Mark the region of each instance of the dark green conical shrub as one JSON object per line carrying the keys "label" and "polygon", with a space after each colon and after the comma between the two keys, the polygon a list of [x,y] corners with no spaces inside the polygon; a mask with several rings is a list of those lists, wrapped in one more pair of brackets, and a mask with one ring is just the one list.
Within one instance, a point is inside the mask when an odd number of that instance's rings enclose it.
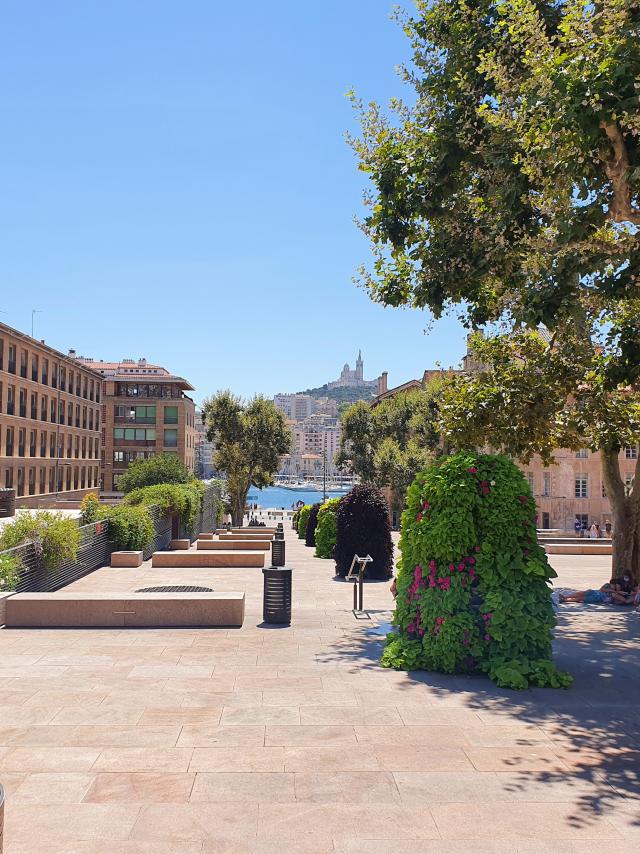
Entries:
{"label": "dark green conical shrub", "polygon": [[362,557],[368,554],[374,559],[367,567],[365,578],[374,579],[386,579],[392,577],[393,561],[393,548],[388,508],[382,493],[375,487],[368,485],[357,485],[340,501],[336,513],[336,535],[335,558],[337,575],[344,577],[348,572],[355,553]]}
{"label": "dark green conical shrub", "polygon": [[318,518],[318,513],[321,506],[320,502],[312,505],[307,522],[307,525],[305,535],[305,545],[311,547],[315,547],[315,535]]}

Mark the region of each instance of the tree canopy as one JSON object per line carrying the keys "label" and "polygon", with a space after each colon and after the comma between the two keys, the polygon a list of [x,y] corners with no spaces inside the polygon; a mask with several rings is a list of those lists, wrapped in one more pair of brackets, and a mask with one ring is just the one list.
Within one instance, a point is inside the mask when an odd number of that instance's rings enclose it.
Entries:
{"label": "tree canopy", "polygon": [[272,484],[274,475],[278,470],[280,457],[290,450],[291,434],[282,414],[271,401],[261,396],[256,396],[247,402],[226,390],[204,401],[203,406],[208,440],[215,442],[214,466],[226,474],[228,491],[234,524],[241,525],[247,496],[250,486],[261,488]]}
{"label": "tree canopy", "polygon": [[135,489],[161,484],[176,483],[188,483],[194,479],[193,475],[179,457],[174,454],[166,453],[143,459],[138,459],[131,463],[125,473],[119,478],[118,485],[119,489],[125,493],[129,493]]}
{"label": "tree canopy", "polygon": [[432,458],[439,443],[439,436],[434,426],[437,412],[435,397],[438,386],[434,383],[425,391],[415,390],[398,394],[383,401],[374,407],[362,401],[355,404],[342,415],[342,446],[337,458],[338,465],[345,466],[362,480],[380,487],[387,486],[391,488],[395,509],[402,508],[406,491],[418,472],[423,469]]}

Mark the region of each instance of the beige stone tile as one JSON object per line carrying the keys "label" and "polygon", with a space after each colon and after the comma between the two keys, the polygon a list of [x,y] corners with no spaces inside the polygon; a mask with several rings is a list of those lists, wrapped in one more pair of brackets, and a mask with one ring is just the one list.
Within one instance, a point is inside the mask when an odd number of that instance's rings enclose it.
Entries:
{"label": "beige stone tile", "polygon": [[300,710],[300,723],[305,724],[342,724],[375,725],[381,726],[390,725],[402,725],[402,721],[396,709],[390,706],[376,707],[352,706],[308,705],[301,705]]}
{"label": "beige stone tile", "polygon": [[4,770],[22,772],[78,772],[89,771],[100,753],[99,749],[80,747],[25,747],[13,747],[0,759],[0,769]]}
{"label": "beige stone tile", "polygon": [[58,707],[40,706],[6,705],[0,709],[0,725],[14,727],[23,727],[48,723],[54,718],[58,711]]}
{"label": "beige stone tile", "polygon": [[105,707],[101,706],[97,707],[91,706],[86,707],[82,706],[66,707],[57,712],[52,719],[46,722],[52,725],[77,725],[108,726],[112,725],[117,726],[135,725],[142,716],[144,708],[129,707],[121,708],[114,706]]}
{"label": "beige stone tile", "polygon": [[22,783],[12,795],[10,804],[19,803],[47,804],[58,803],[80,803],[94,779],[94,775],[90,773],[31,773],[27,775]]}
{"label": "beige stone tile", "polygon": [[138,726],[143,727],[151,726],[152,727],[176,724],[182,726],[186,724],[198,724],[215,726],[219,724],[223,708],[219,706],[197,707],[192,708],[181,706],[164,708],[147,708],[138,721]]}
{"label": "beige stone tile", "polygon": [[289,805],[279,804],[260,804],[258,837],[285,840],[303,838],[325,837],[329,834],[335,839],[354,837],[365,839],[438,839],[439,835],[429,810],[416,808],[410,812],[397,805],[370,805],[335,803],[327,804],[298,803]]}
{"label": "beige stone tile", "polygon": [[262,692],[258,691],[239,691],[219,692],[214,690],[210,693],[206,691],[195,691],[185,692],[180,705],[191,708],[202,707],[206,708],[213,707],[246,706],[256,706],[262,704]]}
{"label": "beige stone tile", "polygon": [[359,706],[359,701],[354,691],[315,691],[301,692],[292,690],[286,691],[269,691],[262,692],[262,704],[270,706],[314,706],[325,705],[337,707],[344,707]]}
{"label": "beige stone tile", "polygon": [[243,706],[237,706],[225,707],[222,713],[221,725],[265,725],[270,724],[291,725],[300,724],[300,714],[298,706],[287,707],[283,706],[268,706],[261,705],[253,707]]}
{"label": "beige stone tile", "polygon": [[418,707],[404,704],[399,702],[396,707],[404,724],[411,727],[432,726],[455,726],[465,728],[476,728],[482,725],[480,718],[474,710],[453,707],[447,708],[440,706],[427,705]]}
{"label": "beige stone tile", "polygon": [[435,725],[431,726],[399,726],[355,725],[354,729],[359,743],[367,743],[371,742],[382,744],[414,745],[418,747],[427,747],[432,748],[462,746],[468,744],[463,729],[456,726]]}
{"label": "beige stone tile", "polygon": [[184,725],[177,742],[177,747],[197,747],[202,748],[227,747],[234,746],[240,748],[264,746],[265,740],[265,726],[220,726],[214,727],[206,725],[196,724],[194,725]]}
{"label": "beige stone tile", "polygon": [[364,771],[351,772],[339,771],[297,772],[295,778],[296,801],[318,803],[355,803],[370,804],[375,803],[388,804],[399,801],[399,796],[393,775],[387,772],[376,771],[372,772]]}
{"label": "beige stone tile", "polygon": [[368,772],[383,770],[371,746],[364,747],[360,745],[321,747],[306,745],[299,747],[286,747],[284,755],[285,770],[296,772]]}
{"label": "beige stone tile", "polygon": [[284,726],[272,725],[266,727],[265,740],[265,745],[297,746],[306,744],[318,746],[345,745],[351,745],[356,743],[354,728],[350,726],[332,726],[312,725]]}
{"label": "beige stone tile", "polygon": [[506,747],[464,748],[469,759],[478,771],[531,772],[548,772],[561,773],[569,771],[569,766],[560,760],[553,749],[542,744],[538,744],[531,747]]}
{"label": "beige stone tile", "polygon": [[88,804],[40,804],[36,807],[31,803],[14,805],[5,812],[5,838],[14,842],[29,843],[32,847],[32,852],[40,852],[40,841],[45,841],[59,845],[57,851],[61,851],[61,843],[70,840],[84,840],[101,839],[115,841],[128,839],[138,815],[139,807],[134,805]]}
{"label": "beige stone tile", "polygon": [[130,672],[130,677],[136,679],[144,678],[163,679],[210,679],[213,673],[213,666],[194,665],[190,666],[178,664],[173,665],[167,664],[148,664],[133,667]]}
{"label": "beige stone tile", "polygon": [[241,809],[231,803],[190,803],[183,805],[152,805],[143,807],[131,834],[133,840],[151,841],[157,839],[162,841],[191,842],[210,840],[217,843],[228,842],[236,843],[240,840],[255,838],[258,818],[258,805],[244,802]]}
{"label": "beige stone tile", "polygon": [[13,744],[23,746],[96,747],[101,749],[108,746],[159,746],[174,747],[181,730],[180,725],[154,727],[82,726],[38,726],[23,730],[14,740]]}
{"label": "beige stone tile", "polygon": [[191,794],[191,802],[262,803],[270,802],[287,803],[295,801],[294,775],[290,773],[276,772],[216,772],[214,773],[198,773]]}
{"label": "beige stone tile", "polygon": [[51,690],[43,690],[31,694],[25,702],[23,707],[37,706],[45,709],[45,707],[59,709],[70,706],[81,705],[85,707],[92,706],[99,706],[104,700],[107,693],[95,693],[87,691],[81,692],[77,691]]}
{"label": "beige stone tile", "polygon": [[450,747],[423,747],[411,744],[404,744],[400,742],[396,745],[381,743],[377,743],[373,745],[375,756],[381,768],[388,771],[444,771],[469,772],[473,771],[474,767],[462,748]]}
{"label": "beige stone tile", "polygon": [[480,839],[499,840],[521,838],[530,839],[538,837],[560,840],[565,839],[617,839],[622,837],[609,822],[594,811],[582,820],[577,819],[575,805],[546,803],[511,803],[507,806],[503,803],[473,803],[464,805],[464,810],[457,804],[433,804],[431,809],[439,831],[444,839],[473,840]]}
{"label": "beige stone tile", "polygon": [[194,748],[189,770],[199,772],[281,772],[294,769],[285,769],[285,747],[257,747],[245,746],[241,749],[231,747]]}
{"label": "beige stone tile", "polygon": [[120,772],[110,773],[97,773],[84,797],[84,802],[105,803],[117,802],[130,803],[187,803],[189,799],[196,775],[189,773],[160,773],[138,772],[134,773]]}
{"label": "beige stone tile", "polygon": [[102,751],[96,760],[93,767],[93,771],[160,772],[172,773],[187,772],[191,758],[192,748],[124,747],[110,747]]}
{"label": "beige stone tile", "polygon": [[[178,677],[172,677],[166,680],[163,686],[165,691],[171,692],[175,692],[183,696],[191,692],[213,691],[217,693],[233,692],[236,687],[236,674],[232,672],[220,674],[213,674],[210,679]],[[242,690],[257,691],[261,690],[257,685],[250,686]]]}

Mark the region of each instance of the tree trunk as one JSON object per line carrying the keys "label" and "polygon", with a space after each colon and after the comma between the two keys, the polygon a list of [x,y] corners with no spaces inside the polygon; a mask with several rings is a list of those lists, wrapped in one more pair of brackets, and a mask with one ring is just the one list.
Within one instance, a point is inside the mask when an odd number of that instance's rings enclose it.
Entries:
{"label": "tree trunk", "polygon": [[636,464],[635,481],[629,495],[626,494],[625,485],[621,477],[618,457],[619,449],[601,449],[603,479],[612,510],[613,533],[612,538],[612,577],[617,577],[628,571],[636,583],[640,582],[640,458]]}

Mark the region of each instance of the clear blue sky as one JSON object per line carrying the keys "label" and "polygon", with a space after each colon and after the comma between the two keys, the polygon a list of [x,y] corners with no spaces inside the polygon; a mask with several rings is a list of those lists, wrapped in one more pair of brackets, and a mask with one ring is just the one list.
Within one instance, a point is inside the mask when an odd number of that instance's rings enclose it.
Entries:
{"label": "clear blue sky", "polygon": [[383,101],[405,92],[394,68],[409,56],[406,39],[390,17],[391,0],[324,0],[320,2],[246,0],[240,4],[200,0],[4,0],[0,33],[0,109],[3,117],[0,150],[0,320],[29,333],[32,308],[37,308],[36,335],[56,347],[107,360],[143,356],[189,378],[199,398],[227,386],[244,395],[297,390],[329,380],[362,348],[367,379],[386,369],[394,385],[439,362],[457,364],[463,352],[463,333],[454,320],[441,321],[427,337],[423,334],[428,318],[418,313],[377,307],[350,281],[358,265],[371,259],[367,243],[353,222],[366,184],[342,135],[356,126],[345,92],[353,86],[362,98]]}

